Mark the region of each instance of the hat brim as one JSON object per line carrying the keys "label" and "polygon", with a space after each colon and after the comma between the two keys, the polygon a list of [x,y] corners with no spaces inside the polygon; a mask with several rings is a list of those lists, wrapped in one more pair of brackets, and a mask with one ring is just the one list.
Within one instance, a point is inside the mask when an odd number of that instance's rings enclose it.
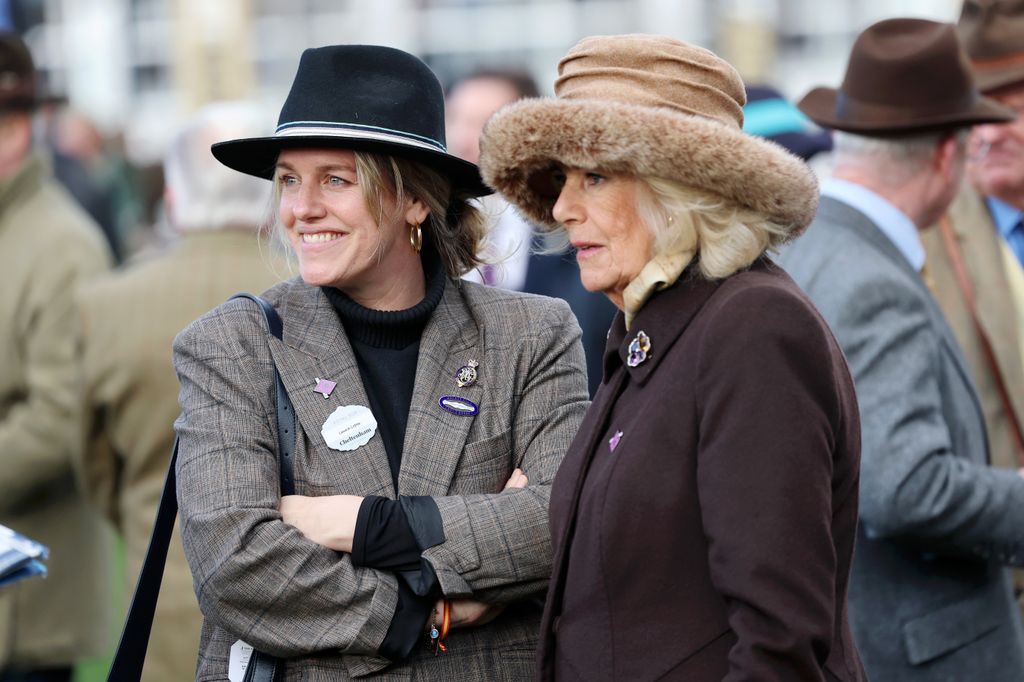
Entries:
{"label": "hat brim", "polygon": [[986,67],[975,64],[972,69],[978,87],[982,92],[987,93],[1010,86],[1019,84],[1024,85],[1024,62],[1002,67]]}
{"label": "hat brim", "polygon": [[300,135],[237,139],[213,144],[211,150],[215,158],[226,166],[241,172],[266,179],[273,179],[279,153],[284,149],[318,148],[344,149],[390,155],[416,161],[435,169],[451,180],[453,190],[475,197],[491,194],[493,190],[484,183],[476,165],[447,153],[395,143],[353,138],[335,135]]}
{"label": "hat brim", "polygon": [[987,123],[1001,123],[1013,120],[1016,116],[1015,112],[986,97],[979,97],[968,110],[952,114],[946,113],[895,112],[891,107],[884,113],[853,115],[841,118],[837,113],[838,89],[819,86],[811,91],[798,103],[798,108],[814,122],[825,128],[869,136],[892,136],[944,131]]}
{"label": "hat brim", "polygon": [[498,111],[486,124],[481,142],[481,171],[486,182],[511,201],[532,222],[551,229],[558,225],[551,212],[558,195],[548,172],[554,162],[573,167],[669,179],[686,186],[715,194],[758,212],[797,235],[813,218],[818,202],[817,180],[805,163],[775,143],[755,137],[717,121],[676,111],[600,100],[572,100],[545,98],[521,100]]}

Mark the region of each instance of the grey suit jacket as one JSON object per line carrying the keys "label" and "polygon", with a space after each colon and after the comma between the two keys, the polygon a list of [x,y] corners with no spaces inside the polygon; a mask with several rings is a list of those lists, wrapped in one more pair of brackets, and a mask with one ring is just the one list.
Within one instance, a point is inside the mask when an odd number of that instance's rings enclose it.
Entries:
{"label": "grey suit jacket", "polygon": [[943,315],[921,279],[888,238],[859,211],[839,201],[823,197],[817,217],[806,233],[784,252],[779,260],[822,312],[846,353],[856,383],[863,433],[859,532],[850,590],[851,621],[866,670],[872,680],[957,680],[1024,681],[1024,637],[1004,564],[1024,565],[1024,481],[1015,472],[990,468],[983,417],[969,371]]}
{"label": "grey suit jacket", "polygon": [[[386,454],[378,433],[365,446],[346,452],[329,449],[320,433],[325,419],[340,405],[368,405],[353,353],[333,308],[319,289],[292,279],[265,292],[284,320],[284,342],[270,337],[256,305],[242,300],[227,302],[194,323],[175,340],[174,359],[181,383],[182,414],[176,424],[181,441],[177,472],[182,534],[204,620],[197,679],[224,679],[230,646],[239,639],[286,660],[287,680],[347,679],[385,669],[389,662],[376,655],[393,615],[398,593],[391,573],[351,566],[350,557],[312,543],[280,519],[272,363],[278,367],[298,417],[299,434],[295,465],[296,493],[308,495],[346,494],[396,496]],[[551,553],[547,509],[551,481],[589,403],[579,329],[565,302],[451,280],[422,337],[398,486],[400,494],[434,496],[442,518],[446,541],[424,552],[448,597],[468,596],[510,604],[499,618],[486,626],[453,631],[448,654],[435,657],[423,645],[409,662],[387,668],[384,679],[488,679],[530,674],[540,613],[533,597],[543,594],[550,572]],[[437,404],[443,395],[457,395],[480,405],[476,417],[449,414]],[[479,381],[470,387],[456,387],[455,372],[472,358],[479,362]],[[526,489],[501,492],[504,482],[518,465],[531,480]],[[316,377],[338,382],[329,399],[313,391]]]}

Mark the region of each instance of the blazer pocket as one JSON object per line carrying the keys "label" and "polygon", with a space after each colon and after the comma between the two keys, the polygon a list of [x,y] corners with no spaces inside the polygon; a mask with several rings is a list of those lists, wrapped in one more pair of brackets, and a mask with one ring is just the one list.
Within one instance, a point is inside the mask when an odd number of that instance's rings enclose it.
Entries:
{"label": "blazer pocket", "polygon": [[512,471],[511,429],[466,445],[463,449],[453,480],[453,484],[450,493],[473,493],[500,492]]}
{"label": "blazer pocket", "polygon": [[1004,595],[995,585],[991,585],[965,599],[949,604],[931,612],[905,622],[902,626],[903,638],[909,664],[914,665],[923,664],[981,638],[1001,625],[1007,612]]}

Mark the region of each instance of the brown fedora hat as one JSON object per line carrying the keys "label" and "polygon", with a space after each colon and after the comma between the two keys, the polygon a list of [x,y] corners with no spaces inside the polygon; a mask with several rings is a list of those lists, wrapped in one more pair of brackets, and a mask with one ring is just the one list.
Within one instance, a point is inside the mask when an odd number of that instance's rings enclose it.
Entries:
{"label": "brown fedora hat", "polygon": [[987,92],[1018,83],[1024,82],[1024,0],[965,0],[957,27],[960,37],[969,56],[977,84],[980,90]]}
{"label": "brown fedora hat", "polygon": [[975,85],[966,54],[959,42],[954,25],[919,19],[900,18],[881,21],[865,29],[857,38],[852,49],[843,83],[839,89],[820,87],[809,92],[798,105],[807,116],[824,127],[870,136],[892,136],[948,130],[984,123],[1009,121],[1015,117],[1014,112],[980,95]]}

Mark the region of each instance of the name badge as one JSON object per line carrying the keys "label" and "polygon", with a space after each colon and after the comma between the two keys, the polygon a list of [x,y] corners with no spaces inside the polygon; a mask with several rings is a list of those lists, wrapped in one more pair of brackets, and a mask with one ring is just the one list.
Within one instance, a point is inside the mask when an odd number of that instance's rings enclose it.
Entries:
{"label": "name badge", "polygon": [[377,422],[372,412],[368,407],[360,405],[348,405],[339,407],[328,417],[323,426],[321,433],[326,443],[330,448],[341,451],[349,451],[354,450],[366,444],[373,436],[377,428]]}
{"label": "name badge", "polygon": [[242,682],[251,659],[254,648],[240,639],[234,643],[230,649],[230,653],[228,677],[230,682]]}

